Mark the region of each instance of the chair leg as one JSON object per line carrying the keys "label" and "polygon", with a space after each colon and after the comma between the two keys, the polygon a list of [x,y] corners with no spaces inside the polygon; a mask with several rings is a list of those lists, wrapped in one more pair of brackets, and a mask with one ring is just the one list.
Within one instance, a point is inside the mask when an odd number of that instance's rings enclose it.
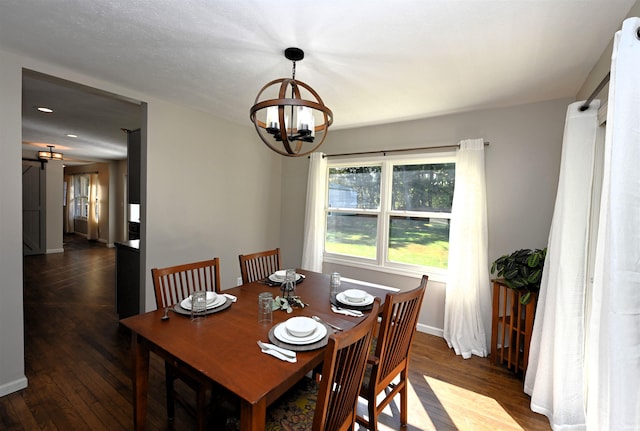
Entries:
{"label": "chair leg", "polygon": [[408,388],[405,382],[400,390],[400,420],[401,426],[406,426],[408,421]]}
{"label": "chair leg", "polygon": [[406,369],[400,372],[400,383],[397,383],[403,386],[400,389],[400,426],[407,426],[407,410],[409,410],[408,397],[407,379],[409,377]]}
{"label": "chair leg", "polygon": [[377,431],[378,420],[377,405],[377,398],[375,392],[372,397],[368,400],[368,422],[369,428],[368,426],[369,431]]}
{"label": "chair leg", "polygon": [[196,405],[195,414],[196,412],[197,429],[200,431],[205,431],[207,427],[207,415],[208,411],[207,400],[207,390],[205,385],[199,385],[196,394]]}
{"label": "chair leg", "polygon": [[167,362],[165,362],[165,376],[166,392],[167,414],[169,420],[173,420],[175,416],[175,408],[174,385],[175,375],[174,375],[172,366]]}

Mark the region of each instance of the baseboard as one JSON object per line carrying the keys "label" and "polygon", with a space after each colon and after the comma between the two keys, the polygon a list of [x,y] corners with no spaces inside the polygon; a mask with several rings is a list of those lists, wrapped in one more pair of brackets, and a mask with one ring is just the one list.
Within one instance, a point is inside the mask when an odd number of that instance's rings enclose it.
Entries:
{"label": "baseboard", "polygon": [[418,323],[417,327],[417,331],[425,333],[443,338],[443,329],[438,328],[423,324]]}
{"label": "baseboard", "polygon": [[47,249],[45,253],[48,254],[62,253],[64,252],[64,248],[59,248],[57,249]]}
{"label": "baseboard", "polygon": [[0,397],[4,396],[23,389],[28,386],[28,381],[26,377],[19,378],[20,379],[0,385]]}

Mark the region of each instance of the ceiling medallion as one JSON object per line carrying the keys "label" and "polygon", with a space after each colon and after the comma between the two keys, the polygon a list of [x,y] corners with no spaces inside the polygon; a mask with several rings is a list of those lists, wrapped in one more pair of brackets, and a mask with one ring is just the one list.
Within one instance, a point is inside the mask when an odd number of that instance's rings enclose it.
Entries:
{"label": "ceiling medallion", "polygon": [[[304,52],[298,48],[287,48],[284,52],[286,58],[293,62],[292,71],[292,78],[283,78],[274,80],[268,83],[260,90],[250,111],[250,117],[262,141],[274,151],[284,156],[293,157],[305,156],[316,150],[324,141],[328,133],[328,129],[333,121],[333,113],[323,102],[319,95],[308,85],[301,81],[295,79],[296,62],[304,59]],[[286,98],[289,91],[290,97]]]}

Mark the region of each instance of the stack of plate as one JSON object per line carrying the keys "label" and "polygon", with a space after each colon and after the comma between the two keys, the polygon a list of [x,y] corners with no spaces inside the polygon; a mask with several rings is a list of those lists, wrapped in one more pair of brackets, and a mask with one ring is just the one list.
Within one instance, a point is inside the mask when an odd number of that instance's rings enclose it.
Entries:
{"label": "stack of plate", "polygon": [[323,339],[328,332],[326,326],[310,318],[298,316],[300,317],[293,317],[284,322],[277,325],[274,329],[273,334],[279,341],[290,344],[296,345],[313,344]]}
{"label": "stack of plate", "polygon": [[340,303],[352,306],[367,306],[372,304],[374,300],[374,296],[369,294],[363,290],[355,289],[349,289],[342,292],[339,292],[336,296],[336,298]]}
{"label": "stack of plate", "polygon": [[[223,295],[219,295],[214,292],[208,291],[206,293],[206,308],[207,310],[215,308],[222,305],[226,302],[226,297]],[[183,300],[179,305],[186,310],[191,310],[192,306],[191,301],[191,295]]]}

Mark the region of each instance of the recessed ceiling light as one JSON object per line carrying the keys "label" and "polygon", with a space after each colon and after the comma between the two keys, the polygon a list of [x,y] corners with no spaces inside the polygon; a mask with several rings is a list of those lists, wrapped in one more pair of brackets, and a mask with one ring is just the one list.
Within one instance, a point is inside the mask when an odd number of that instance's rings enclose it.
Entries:
{"label": "recessed ceiling light", "polygon": [[74,134],[68,134],[65,136],[72,138],[77,138],[78,136]]}
{"label": "recessed ceiling light", "polygon": [[44,107],[36,107],[37,110],[44,113],[51,113],[54,111],[50,108]]}

